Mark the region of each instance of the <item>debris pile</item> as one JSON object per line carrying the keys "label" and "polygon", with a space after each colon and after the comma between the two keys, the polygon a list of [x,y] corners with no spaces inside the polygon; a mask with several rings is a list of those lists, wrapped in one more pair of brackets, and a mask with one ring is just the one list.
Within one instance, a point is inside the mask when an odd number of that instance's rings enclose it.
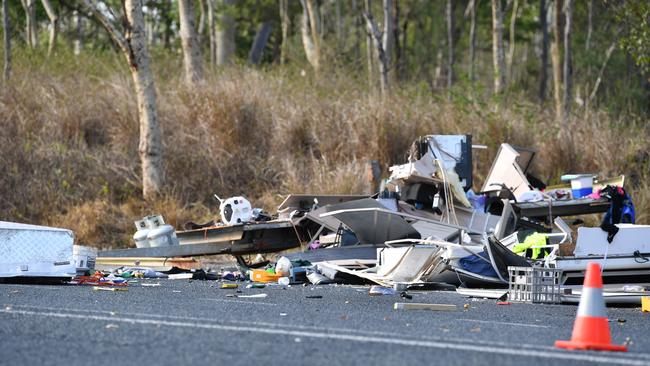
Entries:
{"label": "debris pile", "polygon": [[[417,139],[412,145],[406,162],[389,168],[390,175],[381,182],[375,195],[326,195],[292,194],[283,201],[274,216],[254,207],[245,197],[219,198],[219,219],[202,224],[190,222],[178,231],[164,222],[162,215],[151,215],[135,221],[134,248],[95,253],[79,247],[73,260],[73,233],[67,230],[1,222],[0,229],[14,239],[0,240],[0,277],[30,277],[62,279],[71,284],[92,286],[95,291],[125,289],[128,283],[166,278],[181,280],[218,280],[220,290],[235,290],[228,297],[263,298],[265,293],[246,295],[239,289],[264,289],[269,286],[365,284],[370,296],[397,296],[407,302],[394,302],[395,310],[422,310],[455,311],[455,305],[412,303],[408,290],[433,288],[452,289],[465,296],[497,299],[502,306],[516,302],[539,303],[577,303],[591,292],[583,287],[596,263],[602,275],[600,291],[605,302],[642,304],[645,312],[648,308],[647,290],[650,282],[650,226],[636,225],[634,207],[630,193],[624,189],[625,177],[604,178],[594,174],[565,174],[558,185],[548,185],[531,173],[536,151],[502,143],[480,190],[475,191],[473,150],[486,147],[472,144],[471,135],[429,135]],[[230,253],[237,259],[237,267],[218,270],[205,269],[192,257]],[[583,222],[577,216],[603,213],[601,225],[594,227],[576,226]],[[38,258],[12,258],[17,247],[41,249]],[[274,262],[265,259],[261,254],[282,252]],[[247,261],[244,257],[258,254],[257,260]],[[94,266],[105,271],[90,274]]]}

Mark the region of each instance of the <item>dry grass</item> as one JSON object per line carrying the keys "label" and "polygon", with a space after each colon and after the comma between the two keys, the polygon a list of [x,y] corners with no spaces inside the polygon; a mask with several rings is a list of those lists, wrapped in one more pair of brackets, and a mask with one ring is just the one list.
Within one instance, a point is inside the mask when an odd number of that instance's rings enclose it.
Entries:
{"label": "dry grass", "polygon": [[190,89],[181,86],[177,77],[157,78],[159,113],[164,132],[167,185],[164,197],[154,203],[142,202],[140,193],[136,107],[127,73],[111,64],[97,71],[80,74],[80,67],[53,72],[40,68],[17,68],[12,84],[3,88],[0,98],[0,115],[4,127],[0,129],[1,213],[3,219],[68,227],[75,231],[79,242],[107,248],[129,245],[134,219],[155,212],[163,213],[169,223],[178,227],[191,218],[197,221],[215,218],[218,209],[212,193],[222,196],[245,195],[256,205],[272,211],[287,193],[359,193],[367,189],[365,173],[368,160],[379,160],[386,175],[388,165],[402,162],[412,140],[422,134],[471,133],[476,143],[488,144],[490,151],[477,153],[480,170],[476,172],[479,183],[487,171],[500,142],[538,148],[540,152],[534,169],[541,178],[554,182],[565,172],[597,172],[605,176],[627,173],[630,178],[628,187],[636,202],[639,222],[649,223],[649,182],[648,127],[632,116],[614,117],[597,110],[573,118],[569,126],[574,144],[560,143],[559,127],[553,120],[553,112],[513,95],[501,103],[482,96],[468,97],[461,90],[450,102],[445,96],[433,97],[420,85],[407,85],[386,100],[368,95],[364,84],[343,73],[319,79],[302,75],[296,70],[260,70],[237,68],[212,74],[203,85]]}

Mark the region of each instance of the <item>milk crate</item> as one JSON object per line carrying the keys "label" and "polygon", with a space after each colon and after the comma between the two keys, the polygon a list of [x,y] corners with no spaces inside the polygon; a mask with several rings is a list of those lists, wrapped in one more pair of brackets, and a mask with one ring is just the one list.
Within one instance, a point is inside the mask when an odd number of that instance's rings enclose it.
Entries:
{"label": "milk crate", "polygon": [[508,266],[509,278],[508,300],[513,302],[534,303],[546,303],[557,304],[561,303],[561,283],[563,274],[562,269],[530,267],[516,267]]}

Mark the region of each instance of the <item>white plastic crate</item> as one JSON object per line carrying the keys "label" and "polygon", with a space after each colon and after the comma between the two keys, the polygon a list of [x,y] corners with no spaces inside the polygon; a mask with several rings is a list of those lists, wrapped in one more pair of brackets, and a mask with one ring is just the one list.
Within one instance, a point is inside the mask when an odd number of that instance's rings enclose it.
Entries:
{"label": "white plastic crate", "polygon": [[561,269],[532,267],[513,267],[508,267],[509,277],[509,281],[508,300],[513,302],[536,303],[553,303],[551,304],[561,303],[561,284],[563,271]]}

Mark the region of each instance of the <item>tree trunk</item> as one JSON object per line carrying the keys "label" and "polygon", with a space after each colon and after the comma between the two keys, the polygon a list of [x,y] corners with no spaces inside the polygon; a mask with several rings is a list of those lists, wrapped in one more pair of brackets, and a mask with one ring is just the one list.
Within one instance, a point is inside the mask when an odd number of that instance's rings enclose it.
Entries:
{"label": "tree trunk", "polygon": [[549,39],[548,30],[547,15],[546,0],[540,0],[540,11],[539,15],[540,21],[540,26],[542,34],[541,53],[541,66],[540,73],[539,96],[540,102],[544,102],[546,98],[547,83],[548,75],[547,76],[548,68],[548,57]]}
{"label": "tree trunk", "polygon": [[563,113],[562,102],[562,95],[561,91],[562,85],[562,71],[560,49],[562,27],[561,29],[562,0],[555,0],[553,11],[553,40],[551,44],[551,56],[553,72],[554,94],[556,117],[556,121],[561,121]]}
{"label": "tree trunk", "polygon": [[193,5],[193,0],[178,0],[178,6],[180,25],[180,30],[181,44],[183,52],[183,61],[185,81],[189,86],[197,82],[203,78],[201,55],[194,26],[194,21],[195,13]]}
{"label": "tree trunk", "polygon": [[473,83],[475,79],[475,74],[474,70],[475,62],[475,54],[476,32],[476,10],[477,4],[479,0],[470,0],[470,13],[471,21],[470,25],[469,42],[469,55],[468,76],[469,80]]}
{"label": "tree trunk", "polygon": [[217,64],[222,66],[231,64],[235,53],[235,21],[230,14],[234,1],[232,0],[219,0],[216,37],[217,55]]}
{"label": "tree trunk", "polygon": [[3,31],[3,44],[4,56],[3,79],[5,84],[7,83],[10,77],[11,67],[11,38],[9,22],[8,5],[8,0],[2,0]]}
{"label": "tree trunk", "polygon": [[204,32],[205,34],[206,14],[206,6],[205,1],[207,0],[200,0],[198,1],[199,7],[199,19],[196,31],[197,31],[197,41],[199,45],[199,48],[202,43],[203,37]]}
{"label": "tree trunk", "polygon": [[256,34],[253,44],[249,53],[249,57],[248,62],[254,65],[257,65],[261,62],[262,54],[272,30],[272,23],[269,21],[265,21],[259,28]]}
{"label": "tree trunk", "polygon": [[161,17],[164,24],[163,37],[162,36],[163,47],[166,49],[170,49],[171,45],[171,39],[173,35],[172,22],[172,6],[173,8],[172,0],[163,0],[160,7]]}
{"label": "tree trunk", "polygon": [[585,44],[585,50],[588,51],[590,50],[591,40],[593,29],[593,0],[589,0],[588,3],[588,17],[587,32]]}
{"label": "tree trunk", "polygon": [[79,16],[79,11],[74,9],[72,17],[72,26],[73,28],[72,33],[74,34],[73,47],[73,52],[75,56],[79,56],[83,47],[82,32],[82,17]]}
{"label": "tree trunk", "polygon": [[384,19],[382,40],[382,44],[387,70],[388,71],[393,70],[393,60],[394,40],[393,23],[394,25],[393,8],[393,0],[383,0],[383,11]]}
{"label": "tree trunk", "polygon": [[453,84],[454,80],[454,66],[455,62],[454,57],[454,35],[455,31],[454,12],[454,0],[447,0],[446,9],[447,36],[448,54],[447,83],[447,88],[451,88]]}
{"label": "tree trunk", "polygon": [[400,14],[400,6],[399,1],[393,1],[393,27],[394,50],[393,75],[395,75],[395,79],[397,80],[401,78],[402,60],[402,45],[400,41],[400,28],[399,24]]}
{"label": "tree trunk", "polygon": [[509,84],[513,78],[513,74],[512,67],[515,51],[515,39],[516,21],[519,5],[518,0],[514,0],[510,23],[509,34],[509,45],[506,70],[507,70],[507,79]]}
{"label": "tree trunk", "polygon": [[343,24],[341,12],[341,0],[334,0],[335,10],[335,32],[336,40],[337,52],[342,52],[343,34]]}
{"label": "tree trunk", "polygon": [[42,3],[50,20],[50,31],[48,49],[48,58],[52,54],[56,46],[56,42],[58,33],[58,22],[59,18],[51,4],[49,0],[41,0]]}
{"label": "tree trunk", "polygon": [[217,48],[216,41],[216,19],[215,11],[214,0],[206,0],[207,14],[208,29],[209,37],[209,61],[212,66],[216,65],[216,52]]}
{"label": "tree trunk", "polygon": [[314,69],[317,74],[320,68],[320,38],[319,34],[320,24],[320,17],[317,12],[318,12],[317,4],[315,4],[315,0],[301,0],[303,11],[301,30],[303,45],[307,59]]}
{"label": "tree trunk", "polygon": [[564,38],[564,54],[563,75],[564,79],[563,96],[563,120],[566,126],[568,122],[572,103],[572,64],[571,41],[573,4],[573,0],[566,0],[564,6],[565,19]]}
{"label": "tree trunk", "polygon": [[505,67],[504,58],[503,35],[503,13],[501,4],[501,0],[492,0],[492,22],[493,26],[492,33],[493,58],[494,80],[494,92],[498,94],[503,92],[505,85]]}
{"label": "tree trunk", "polygon": [[21,2],[25,11],[26,21],[26,42],[30,48],[36,48],[38,44],[38,38],[37,25],[36,18],[35,5],[36,0],[21,0]]}
{"label": "tree trunk", "polygon": [[[367,65],[368,79],[369,89],[371,92],[374,88],[375,83],[373,82],[374,78],[373,52],[373,37],[370,32],[366,31],[366,47]],[[371,14],[371,5],[370,0],[365,0],[364,5],[365,13]]]}
{"label": "tree trunk", "polygon": [[385,51],[383,47],[382,35],[373,19],[372,14],[368,13],[364,13],[364,15],[369,33],[372,35],[375,47],[377,51],[377,55],[380,75],[380,88],[382,96],[386,96],[389,90],[388,73],[388,63]]}
{"label": "tree trunk", "polygon": [[84,0],[84,5],[98,20],[107,31],[115,43],[122,49],[130,69],[136,94],[140,130],[139,153],[142,167],[143,195],[145,199],[150,200],[156,197],[161,192],[164,182],[163,152],[162,135],[157,114],[156,94],[153,76],[150,68],[142,7],[142,0],[125,0],[123,4],[128,31],[125,35],[121,34],[102,12],[97,9],[93,0]]}
{"label": "tree trunk", "polygon": [[281,47],[281,51],[280,64],[286,64],[288,55],[289,39],[290,22],[289,7],[288,0],[279,0],[280,15],[281,23],[282,38]]}
{"label": "tree trunk", "polygon": [[618,42],[618,38],[611,43],[610,47],[606,50],[605,58],[599,72],[593,88],[587,99],[585,107],[586,109],[590,106],[598,91],[600,85],[602,81],[602,77],[606,68],[608,62],[612,54],[615,49]]}

